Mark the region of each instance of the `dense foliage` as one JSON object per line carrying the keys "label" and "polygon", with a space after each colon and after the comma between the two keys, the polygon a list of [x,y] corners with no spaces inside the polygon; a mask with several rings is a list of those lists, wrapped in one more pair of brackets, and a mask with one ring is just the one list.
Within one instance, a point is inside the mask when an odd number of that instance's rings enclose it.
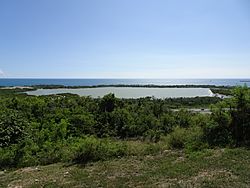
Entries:
{"label": "dense foliage", "polygon": [[[23,166],[54,163],[60,161],[68,161],[80,163],[84,163],[89,161],[102,160],[136,153],[132,152],[127,140],[139,140],[149,142],[144,152],[154,152],[159,149],[159,144],[153,144],[159,142],[163,145],[174,148],[184,148],[190,150],[199,150],[205,147],[230,146],[250,146],[250,95],[248,87],[240,87],[235,89],[233,93],[234,97],[229,99],[221,100],[217,98],[165,99],[144,98],[138,99],[118,99],[113,94],[109,94],[101,98],[95,99],[88,97],[80,97],[76,95],[66,94],[36,97],[36,96],[15,95],[13,94],[0,96],[0,167]],[[202,104],[206,106],[210,104],[214,104],[211,108],[212,114],[205,114],[193,113],[184,109],[177,111],[173,111],[172,108],[177,108],[202,106]]]}

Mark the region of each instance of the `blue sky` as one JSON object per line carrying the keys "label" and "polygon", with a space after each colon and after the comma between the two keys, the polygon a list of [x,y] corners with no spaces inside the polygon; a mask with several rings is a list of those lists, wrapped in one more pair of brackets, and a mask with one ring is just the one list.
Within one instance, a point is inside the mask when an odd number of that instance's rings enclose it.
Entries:
{"label": "blue sky", "polygon": [[109,0],[0,0],[0,77],[31,78],[250,78],[250,0],[244,0]]}

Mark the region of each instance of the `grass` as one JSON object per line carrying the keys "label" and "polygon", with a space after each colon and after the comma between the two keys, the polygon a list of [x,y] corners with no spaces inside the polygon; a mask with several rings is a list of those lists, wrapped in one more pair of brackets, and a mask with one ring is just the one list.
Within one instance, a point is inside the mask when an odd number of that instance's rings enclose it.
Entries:
{"label": "grass", "polygon": [[243,148],[237,149],[221,149],[207,150],[200,152],[190,153],[186,153],[182,150],[168,150],[154,155],[136,156],[130,156],[112,160],[89,163],[85,166],[71,165],[60,163],[44,166],[30,167],[14,170],[16,169],[1,172],[0,177],[0,187],[76,187],[250,187],[250,151]]}

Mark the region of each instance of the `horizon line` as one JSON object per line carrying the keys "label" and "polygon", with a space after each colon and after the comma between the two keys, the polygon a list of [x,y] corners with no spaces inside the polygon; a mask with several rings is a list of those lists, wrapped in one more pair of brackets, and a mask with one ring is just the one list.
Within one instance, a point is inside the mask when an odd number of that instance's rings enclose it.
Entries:
{"label": "horizon line", "polygon": [[162,80],[171,79],[169,80],[174,79],[172,80],[181,79],[181,80],[188,79],[207,79],[205,80],[214,79],[250,79],[250,77],[246,78],[245,76],[244,78],[238,77],[233,77],[227,78],[229,77],[217,78],[97,78],[99,77],[82,78],[76,77],[78,78],[68,78],[60,77],[56,78],[44,77],[0,77],[0,79],[115,79],[119,80],[124,79],[138,79],[143,80],[150,79],[154,80],[152,79]]}

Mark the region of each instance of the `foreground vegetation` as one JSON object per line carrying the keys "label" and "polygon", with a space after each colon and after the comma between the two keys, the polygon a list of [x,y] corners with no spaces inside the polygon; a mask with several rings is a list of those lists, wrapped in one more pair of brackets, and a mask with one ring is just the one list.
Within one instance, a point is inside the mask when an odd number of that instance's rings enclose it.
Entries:
{"label": "foreground vegetation", "polygon": [[61,163],[54,164],[46,166],[27,167],[11,171],[7,171],[0,175],[0,187],[76,187],[198,187],[245,187],[249,187],[250,181],[250,151],[245,149],[240,148],[238,149],[211,149],[200,152],[186,153],[181,150],[166,150],[155,155],[137,156],[124,157],[119,159],[89,163],[85,166],[77,165],[68,165]]}
{"label": "foreground vegetation", "polygon": [[[2,171],[0,175],[0,186],[15,183],[16,179],[23,181],[28,175],[30,170],[34,176],[44,177],[44,180],[36,180],[22,183],[32,186],[48,185],[53,187],[61,185],[68,186],[88,186],[92,181],[96,182],[96,186],[122,185],[126,182],[131,182],[126,186],[139,185],[156,185],[163,186],[174,185],[178,186],[187,185],[192,186],[193,178],[198,177],[197,186],[201,185],[212,186],[217,184],[228,185],[225,179],[235,178],[232,185],[246,186],[249,178],[249,152],[246,148],[250,147],[250,92],[248,87],[238,87],[232,93],[232,98],[222,100],[217,98],[192,98],[168,99],[164,100],[151,98],[131,99],[118,99],[112,93],[101,98],[95,99],[88,97],[80,97],[76,95],[66,94],[47,96],[27,96],[23,94],[18,94],[14,91],[9,92],[3,90],[0,96],[0,168],[11,172]],[[185,109],[173,112],[172,108],[182,108],[199,107],[211,105],[212,114],[205,114],[193,113]],[[66,170],[70,171],[65,175],[65,179],[61,180],[54,176],[60,171]],[[55,164],[50,166],[40,167],[42,171],[22,167]],[[13,172],[13,168],[24,168]],[[199,180],[199,176],[205,176],[204,179]],[[86,168],[81,168],[77,165],[84,165]],[[115,172],[124,174],[116,176]],[[62,164],[69,165],[62,168]],[[46,173],[50,174],[46,180]]]}

